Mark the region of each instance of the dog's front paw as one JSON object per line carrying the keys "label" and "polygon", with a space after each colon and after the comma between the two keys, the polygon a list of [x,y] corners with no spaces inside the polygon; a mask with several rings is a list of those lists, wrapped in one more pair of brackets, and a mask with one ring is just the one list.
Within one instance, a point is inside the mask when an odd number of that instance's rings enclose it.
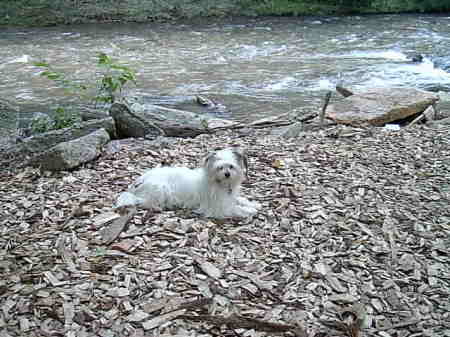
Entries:
{"label": "dog's front paw", "polygon": [[236,211],[234,212],[233,217],[239,217],[246,218],[254,216],[258,211],[259,210],[253,207],[244,206],[240,206],[234,210]]}
{"label": "dog's front paw", "polygon": [[243,197],[238,197],[237,200],[239,205],[243,207],[254,209],[256,210],[256,211],[261,209],[261,204],[255,201],[250,201]]}
{"label": "dog's front paw", "polygon": [[250,202],[252,207],[256,210],[258,211],[261,210],[262,206],[261,204],[255,201],[254,202]]}

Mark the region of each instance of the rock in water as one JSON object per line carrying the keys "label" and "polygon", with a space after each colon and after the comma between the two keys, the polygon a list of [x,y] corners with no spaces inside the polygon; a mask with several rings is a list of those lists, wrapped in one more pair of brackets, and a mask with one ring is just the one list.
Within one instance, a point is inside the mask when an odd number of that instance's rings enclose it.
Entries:
{"label": "rock in water", "polygon": [[450,72],[450,56],[440,56],[442,57],[437,57],[433,58],[433,63],[434,67],[442,69],[446,71],[446,72]]}
{"label": "rock in water", "polygon": [[362,93],[352,95],[339,102],[329,105],[326,116],[338,123],[356,126],[368,124],[375,126],[382,126],[387,123],[397,121],[424,111],[429,106],[438,101],[438,96],[428,92],[412,88],[374,88]]}

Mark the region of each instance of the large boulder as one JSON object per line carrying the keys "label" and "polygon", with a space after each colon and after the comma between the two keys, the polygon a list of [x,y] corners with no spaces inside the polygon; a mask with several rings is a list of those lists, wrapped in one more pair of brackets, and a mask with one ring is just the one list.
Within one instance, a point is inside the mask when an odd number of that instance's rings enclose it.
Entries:
{"label": "large boulder", "polygon": [[47,132],[35,135],[31,137],[23,139],[21,142],[9,147],[4,151],[0,153],[0,161],[5,163],[5,167],[10,164],[17,165],[17,163],[25,164],[29,158],[47,150],[60,143],[70,141],[87,135],[101,128],[105,129],[111,139],[117,138],[114,120],[110,117],[99,120],[94,120],[78,123],[77,123],[71,127]]}
{"label": "large boulder", "polygon": [[424,111],[429,106],[438,101],[438,96],[428,92],[412,88],[374,88],[362,93],[352,95],[339,102],[329,105],[327,111],[326,116],[338,123],[357,126],[368,124],[375,126],[379,126],[409,117]]}
{"label": "large boulder", "polygon": [[124,138],[129,137],[137,137],[155,138],[159,136],[180,137],[194,137],[200,134],[213,132],[219,129],[237,125],[237,123],[228,120],[222,119],[206,114],[199,114],[187,111],[163,107],[155,105],[134,103],[130,106],[122,103],[115,103],[111,106],[110,115],[114,118],[119,136]]}
{"label": "large boulder", "polygon": [[67,142],[62,142],[46,151],[38,154],[31,159],[31,165],[34,166],[39,167],[44,170],[55,171],[70,170],[95,159],[101,154],[104,145],[110,141],[110,135],[102,128],[84,136]]}
{"label": "large boulder", "polygon": [[99,120],[93,120],[77,123],[70,127],[38,134],[28,138],[23,139],[23,141],[17,144],[15,148],[10,150],[19,153],[30,155],[44,151],[59,143],[69,141],[89,134],[96,130],[102,128],[107,131],[111,138],[116,138],[116,133],[114,120],[110,117]]}

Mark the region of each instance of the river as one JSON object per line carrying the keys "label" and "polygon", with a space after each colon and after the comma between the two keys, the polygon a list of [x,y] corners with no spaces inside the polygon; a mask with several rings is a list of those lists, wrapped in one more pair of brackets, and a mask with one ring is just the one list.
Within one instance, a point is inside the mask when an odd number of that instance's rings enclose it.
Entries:
{"label": "river", "polygon": [[[250,120],[295,110],[318,110],[327,90],[333,89],[338,81],[356,91],[375,86],[406,86],[426,89],[439,88],[446,90],[450,87],[450,74],[433,66],[432,59],[435,55],[450,55],[450,15],[412,15],[384,15],[311,18],[305,17],[203,19],[195,23],[101,24],[32,28],[3,28],[0,32],[0,90],[2,98],[6,98],[21,106],[24,113],[68,103],[77,104],[77,98],[60,89],[51,81],[39,76],[41,69],[33,66],[32,62],[45,60],[74,80],[89,81],[96,77],[96,54],[103,52],[137,71],[137,85],[129,87],[127,94],[176,95],[202,94],[221,102],[229,109],[228,119]],[[419,53],[425,56],[422,63],[413,63],[408,58],[409,53]]]}

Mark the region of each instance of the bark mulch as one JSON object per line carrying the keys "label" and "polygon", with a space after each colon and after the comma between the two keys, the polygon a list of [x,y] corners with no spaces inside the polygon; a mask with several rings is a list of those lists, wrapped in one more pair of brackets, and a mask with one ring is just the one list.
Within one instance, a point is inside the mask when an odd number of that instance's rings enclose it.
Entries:
{"label": "bark mulch", "polygon": [[[417,127],[395,132],[378,129],[352,129],[340,126],[287,140],[272,136],[266,131],[233,132],[166,141],[131,140],[113,142],[97,161],[72,172],[52,173],[27,168],[0,172],[0,337],[15,336],[184,336],[374,336],[389,337],[450,336],[450,206],[450,128]],[[119,237],[105,245],[103,238],[118,215],[110,211],[116,196],[146,169],[163,163],[195,166],[210,149],[240,143],[248,150],[250,165],[249,180],[244,184],[243,193],[264,205],[255,219],[217,221],[201,218],[186,210],[167,211],[157,214],[145,224],[141,223],[143,212],[135,214]]]}

